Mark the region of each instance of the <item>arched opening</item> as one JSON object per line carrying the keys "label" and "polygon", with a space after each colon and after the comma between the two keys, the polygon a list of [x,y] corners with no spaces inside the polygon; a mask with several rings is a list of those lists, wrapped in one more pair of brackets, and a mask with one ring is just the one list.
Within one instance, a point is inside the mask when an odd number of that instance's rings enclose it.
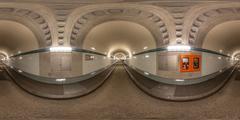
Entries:
{"label": "arched opening", "polygon": [[154,38],[149,30],[138,24],[132,22],[124,21],[109,21],[111,22],[106,22],[98,25],[96,26],[89,32],[84,40],[83,44],[83,48],[86,49],[91,50],[95,50],[102,53],[110,53],[110,54],[116,50],[120,50],[127,51],[129,56],[132,52],[137,53],[145,50],[150,49],[156,48],[156,43]]}
{"label": "arched opening", "polygon": [[38,39],[36,38],[34,34],[30,29],[23,25],[19,23],[13,21],[1,20],[0,21],[0,50],[8,54],[9,55],[18,54],[16,53],[24,52],[36,49],[40,48],[39,47]]}
{"label": "arched opening", "polygon": [[[1,54],[6,60],[6,56],[8,58],[13,55],[26,52],[40,48],[39,47],[39,41],[40,41],[36,36],[29,28],[24,25],[17,22],[6,20],[0,20],[0,53],[3,53]],[[37,54],[32,56],[30,55],[25,57],[21,57],[17,60],[13,61],[13,60],[4,61],[8,63],[5,63],[14,66],[17,68],[22,68],[22,70],[27,71],[28,71],[31,73],[39,74],[40,70],[39,71],[41,64],[40,66],[39,54],[38,56]]]}
{"label": "arched opening", "polygon": [[228,21],[230,22],[225,22],[218,25],[211,29],[205,37],[205,38],[203,41],[202,48],[212,50],[221,53],[231,56],[235,53],[240,49],[240,41],[239,43],[240,37],[239,31],[240,29],[240,21]]}
{"label": "arched opening", "polygon": [[126,60],[126,56],[127,58],[126,54],[119,52],[115,54],[114,55],[114,59],[119,60],[117,61],[122,60]]}
{"label": "arched opening", "polygon": [[215,71],[224,69],[228,68],[232,66],[236,63],[235,55],[240,48],[240,44],[239,39],[240,41],[240,35],[238,31],[240,30],[240,21],[229,21],[217,25],[215,26],[208,32],[203,40],[203,43],[201,47],[208,50],[211,50],[219,54],[225,55],[225,56],[209,54],[203,54],[203,65],[202,67],[205,73],[212,73]]}
{"label": "arched opening", "polygon": [[121,50],[117,50],[111,53],[113,54],[110,56],[113,56],[113,59],[119,61],[123,61],[127,59],[128,56],[129,58],[128,53],[129,52]]}
{"label": "arched opening", "polygon": [[[150,31],[144,27],[136,23],[127,21],[117,20],[115,21],[111,21],[105,22],[96,26],[92,29],[90,31],[86,36],[83,43],[83,49],[85,49],[98,52],[105,54],[109,57],[113,57],[117,55],[122,56],[128,56],[129,59],[131,59],[133,54],[148,50],[153,49],[157,47],[156,41],[154,37]],[[157,60],[156,53],[154,53],[153,58],[146,60],[148,59],[142,59],[137,63],[135,64],[139,64],[138,68],[142,68],[144,70],[151,72],[156,73],[157,69]],[[150,62],[151,60],[152,65],[148,66],[147,64],[141,64],[143,63]]]}

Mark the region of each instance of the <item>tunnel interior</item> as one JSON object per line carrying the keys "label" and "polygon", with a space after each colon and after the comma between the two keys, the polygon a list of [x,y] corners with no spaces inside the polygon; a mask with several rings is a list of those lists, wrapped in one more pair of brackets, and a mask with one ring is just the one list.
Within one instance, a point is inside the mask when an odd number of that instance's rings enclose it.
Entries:
{"label": "tunnel interior", "polygon": [[[103,82],[112,72],[117,62],[131,75],[139,77],[140,81],[139,85],[145,89],[152,89],[158,91],[165,91],[165,89],[150,88],[164,83],[167,87],[172,86],[182,88],[182,86],[198,85],[207,82],[221,75],[229,73],[233,68],[239,59],[240,55],[240,45],[238,32],[240,27],[240,21],[234,21],[226,22],[215,26],[209,31],[201,31],[206,33],[205,38],[197,43],[202,43],[201,48],[194,48],[198,45],[189,45],[184,42],[177,42],[180,40],[169,33],[167,28],[161,28],[165,25],[159,17],[155,17],[154,21],[157,22],[161,21],[158,26],[146,26],[135,21],[127,21],[127,19],[110,19],[99,23],[95,21],[87,27],[84,35],[77,35],[80,30],[79,26],[73,25],[74,31],[72,31],[75,37],[75,45],[70,44],[62,45],[60,39],[70,39],[59,36],[55,41],[58,41],[58,46],[56,43],[50,46],[42,46],[43,40],[36,35],[34,31],[22,24],[14,21],[4,20],[0,20],[0,54],[0,59],[9,67],[8,71],[15,72],[11,75],[23,76],[15,78],[20,79],[28,78],[28,83],[22,83],[19,79],[17,84],[23,84],[22,87],[33,93],[43,97],[60,98],[78,96],[89,93],[88,89],[94,90],[103,83]],[[177,96],[177,88],[168,93],[175,97]],[[168,37],[173,41],[166,44],[159,44],[166,42]],[[154,31],[148,28],[154,28],[159,27],[159,31]],[[160,32],[157,39],[156,32]],[[52,94],[50,89],[55,89]],[[41,92],[42,90],[45,92],[42,96]],[[79,22],[84,26],[82,22],[78,20],[77,23]],[[35,87],[27,86],[32,84]],[[215,84],[220,84],[222,80]],[[49,30],[44,33],[48,34]],[[46,92],[42,89],[46,88]],[[199,94],[198,91],[194,94]]]}
{"label": "tunnel interior", "polygon": [[39,41],[31,30],[22,24],[17,22],[5,20],[0,20],[0,44],[1,51],[9,55],[13,55],[18,53],[30,51],[39,48]]}
{"label": "tunnel interior", "polygon": [[203,48],[226,54],[227,55],[234,57],[239,53],[240,45],[239,39],[240,39],[239,31],[240,27],[240,21],[228,21],[230,22],[225,22],[217,25],[209,31],[207,35],[203,41],[204,41],[202,47]]}
{"label": "tunnel interior", "polygon": [[108,54],[108,56],[112,56],[115,51],[123,50],[125,54],[126,52],[128,56],[132,56],[133,53],[136,53],[150,49],[156,48],[156,41],[150,31],[144,27],[138,24],[133,22],[116,20],[115,21],[111,21],[100,24],[91,29],[84,40],[83,44],[83,48],[86,49],[91,50],[95,50],[98,52]]}

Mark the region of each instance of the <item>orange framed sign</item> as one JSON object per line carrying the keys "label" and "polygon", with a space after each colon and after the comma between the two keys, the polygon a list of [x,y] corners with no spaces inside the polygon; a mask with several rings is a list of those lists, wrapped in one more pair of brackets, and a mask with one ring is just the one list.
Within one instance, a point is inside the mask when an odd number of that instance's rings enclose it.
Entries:
{"label": "orange framed sign", "polygon": [[180,62],[179,64],[180,68],[180,72],[197,72],[201,71],[201,55],[191,54],[181,54],[180,57]]}

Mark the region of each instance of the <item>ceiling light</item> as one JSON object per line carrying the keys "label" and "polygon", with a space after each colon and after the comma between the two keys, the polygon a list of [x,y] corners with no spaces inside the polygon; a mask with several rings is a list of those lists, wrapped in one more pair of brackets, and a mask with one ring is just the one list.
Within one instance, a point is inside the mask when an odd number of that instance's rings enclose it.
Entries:
{"label": "ceiling light", "polygon": [[145,55],[145,58],[149,58],[150,56],[149,55]]}
{"label": "ceiling light", "polygon": [[72,52],[72,48],[70,47],[51,47],[50,50],[50,52]]}
{"label": "ceiling light", "polygon": [[190,51],[191,49],[191,47],[186,45],[171,45],[173,46],[168,46],[167,49],[169,51]]}
{"label": "ceiling light", "polygon": [[143,49],[144,49],[144,50],[148,48],[146,45]]}

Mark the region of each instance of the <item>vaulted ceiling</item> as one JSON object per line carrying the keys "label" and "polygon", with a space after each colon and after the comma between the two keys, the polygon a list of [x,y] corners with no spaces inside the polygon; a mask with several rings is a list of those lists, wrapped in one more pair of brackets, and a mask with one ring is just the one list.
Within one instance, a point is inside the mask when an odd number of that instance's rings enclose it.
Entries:
{"label": "vaulted ceiling", "polygon": [[38,43],[36,38],[32,31],[31,32],[28,28],[21,24],[16,22],[1,20],[0,23],[0,51],[5,52],[10,55],[10,54],[14,54],[20,51],[22,52],[31,50],[39,48],[38,47]]}
{"label": "vaulted ceiling", "polygon": [[[152,35],[147,29],[140,25],[135,23],[124,21],[110,21],[112,22],[108,22],[98,25],[91,30],[86,37],[84,41],[84,45],[83,48],[91,50],[92,46],[93,47],[99,52],[106,53],[104,52],[110,53],[108,52],[112,53],[115,51],[125,51],[129,53],[130,52],[134,52],[136,53],[145,50],[155,48],[156,46],[155,40]],[[142,48],[146,47],[145,48],[145,49]]]}
{"label": "vaulted ceiling", "polygon": [[228,53],[231,54],[238,50],[240,50],[240,21],[229,21],[231,22],[226,22],[216,26],[211,30],[205,38],[204,40],[203,47],[204,48],[216,51],[223,50],[223,53],[228,54]]}

